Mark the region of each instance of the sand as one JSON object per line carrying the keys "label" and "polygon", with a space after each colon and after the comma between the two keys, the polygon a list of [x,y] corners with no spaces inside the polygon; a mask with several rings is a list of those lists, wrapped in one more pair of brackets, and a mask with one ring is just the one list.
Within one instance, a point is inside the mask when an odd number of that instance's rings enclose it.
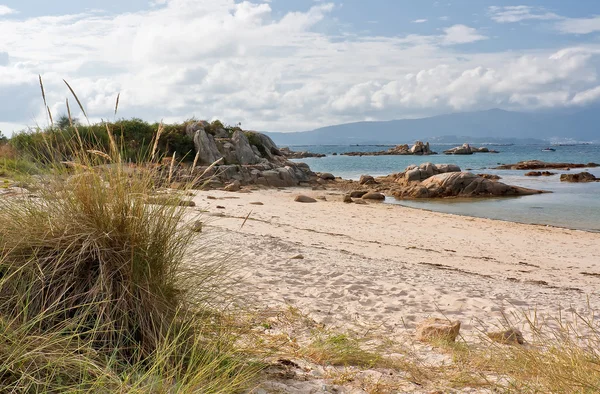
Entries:
{"label": "sand", "polygon": [[[596,292],[600,285],[600,234],[543,226],[521,224],[431,212],[382,203],[344,204],[340,192],[287,189],[254,191],[250,193],[230,193],[221,191],[199,192],[194,199],[205,223],[204,233],[212,239],[211,249],[228,251],[237,268],[237,275],[244,280],[238,290],[264,306],[277,307],[292,305],[326,326],[344,329],[369,326],[381,330],[392,338],[411,335],[417,322],[431,316],[461,320],[463,326],[461,334],[467,336],[480,334],[482,328],[497,326],[509,315],[512,326],[525,327],[524,312],[535,312],[540,320],[576,312],[586,314],[600,305]],[[307,204],[292,201],[300,193],[319,199],[317,203]]]}

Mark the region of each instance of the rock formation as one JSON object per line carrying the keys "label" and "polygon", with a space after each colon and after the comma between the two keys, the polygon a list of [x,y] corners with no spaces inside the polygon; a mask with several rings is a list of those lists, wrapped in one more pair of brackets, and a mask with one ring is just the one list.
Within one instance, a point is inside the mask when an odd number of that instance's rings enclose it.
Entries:
{"label": "rock formation", "polygon": [[432,176],[421,182],[415,182],[394,193],[395,197],[401,199],[424,198],[468,197],[520,196],[544,193],[542,191],[507,185],[497,181],[490,180],[468,172],[450,172]]}
{"label": "rock formation", "polygon": [[402,145],[398,145],[386,151],[366,152],[352,152],[342,153],[342,155],[353,156],[374,156],[397,155],[434,155],[438,153],[431,151],[429,143],[424,143],[420,141],[416,141],[414,145],[410,147],[406,144]]}
{"label": "rock formation", "polygon": [[466,172],[461,172],[460,167],[450,164],[440,164],[424,163],[418,166],[413,165],[406,168],[404,172],[376,178],[375,183],[362,185],[355,181],[340,181],[335,185],[341,189],[349,191],[351,197],[363,197],[360,193],[377,192],[393,196],[399,199],[436,198],[459,197],[469,198],[480,197],[494,197],[532,195],[546,192],[540,190],[536,190],[507,185],[496,180],[495,176],[485,177]]}
{"label": "rock formation", "polygon": [[550,169],[563,169],[580,168],[584,168],[588,167],[590,168],[599,167],[600,164],[594,163],[581,164],[573,163],[555,163],[545,162],[537,160],[532,160],[526,161],[519,162],[515,164],[510,164],[500,165],[494,169],[511,170],[527,170]]}
{"label": "rock formation", "polygon": [[461,146],[457,147],[444,151],[444,154],[450,155],[454,154],[455,155],[470,155],[476,153],[499,153],[498,151],[492,150],[485,147],[481,147],[479,148],[470,146],[470,145],[466,143]]}
{"label": "rock formation", "polygon": [[319,158],[326,157],[326,155],[325,154],[313,153],[306,151],[293,151],[288,148],[289,147],[284,147],[279,149],[282,154],[289,159],[315,158]]}
{"label": "rock formation", "polygon": [[[306,164],[292,162],[287,159],[268,136],[258,132],[244,131],[238,128],[228,131],[221,127],[216,127],[205,121],[198,121],[188,125],[185,132],[193,139],[197,155],[197,162],[199,166],[194,169],[192,175],[186,175],[186,171],[182,170],[177,175],[181,177],[194,177],[204,174],[198,182],[198,186],[213,188],[228,185],[228,189],[235,189],[239,186],[254,184],[277,187],[297,186],[302,183],[316,182],[317,177]],[[220,160],[216,165],[210,166]]]}

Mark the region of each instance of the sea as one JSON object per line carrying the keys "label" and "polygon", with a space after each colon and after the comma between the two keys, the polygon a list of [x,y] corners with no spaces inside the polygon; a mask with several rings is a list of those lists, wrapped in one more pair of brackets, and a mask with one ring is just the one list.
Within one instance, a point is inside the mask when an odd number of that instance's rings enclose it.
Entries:
{"label": "sea", "polygon": [[[526,171],[496,170],[492,168],[502,164],[509,164],[527,160],[540,160],[550,162],[583,163],[595,162],[600,164],[600,145],[585,144],[580,145],[553,146],[554,152],[541,151],[548,146],[536,145],[483,145],[500,153],[476,153],[472,155],[445,155],[441,152],[457,145],[431,145],[431,149],[441,154],[428,156],[345,156],[340,154],[346,152],[363,152],[387,150],[394,145],[321,145],[291,146],[291,150],[327,154],[322,158],[308,158],[297,160],[308,164],[314,172],[328,172],[346,179],[359,179],[361,175],[381,176],[401,172],[409,165],[430,162],[436,164],[448,163],[460,166],[462,170],[477,173],[497,174],[502,177],[500,181],[508,184],[549,191],[553,193],[521,197],[478,199],[400,200],[390,197],[386,198],[386,203],[453,214],[502,220],[522,223],[546,225],[587,231],[600,232],[600,182],[586,183],[572,183],[560,182],[560,174],[568,171],[550,170],[558,175],[546,177],[524,177]],[[587,171],[600,178],[600,168],[572,169],[569,173]]]}

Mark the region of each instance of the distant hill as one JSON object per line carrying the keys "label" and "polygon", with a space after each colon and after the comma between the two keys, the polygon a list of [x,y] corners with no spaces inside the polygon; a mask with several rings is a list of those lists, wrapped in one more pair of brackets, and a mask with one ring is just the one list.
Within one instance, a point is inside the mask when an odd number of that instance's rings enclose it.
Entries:
{"label": "distant hill", "polygon": [[369,122],[358,122],[324,127],[312,131],[288,133],[267,133],[279,145],[334,145],[371,144],[394,144],[409,143],[419,140],[443,143],[461,143],[465,142],[480,143],[541,143],[553,140],[564,142],[568,141],[579,142],[600,141],[600,108],[590,108],[585,110],[571,113],[564,112],[560,113],[529,113],[508,111],[497,109],[484,111],[441,115],[427,118]]}

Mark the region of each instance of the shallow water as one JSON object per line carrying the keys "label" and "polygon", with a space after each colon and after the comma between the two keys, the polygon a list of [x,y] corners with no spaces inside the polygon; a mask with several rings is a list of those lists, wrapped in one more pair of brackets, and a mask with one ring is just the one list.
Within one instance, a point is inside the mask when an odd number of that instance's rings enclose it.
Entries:
{"label": "shallow water", "polygon": [[[330,156],[332,152],[367,151],[387,150],[390,146],[298,146],[291,149],[329,154],[323,158],[310,158],[299,160],[308,164],[314,172],[329,172],[347,179],[357,179],[363,174],[378,176],[402,171],[409,165],[427,162],[457,164],[464,170],[470,169],[474,173],[500,174],[504,183],[554,192],[549,194],[510,198],[464,200],[452,199],[420,201],[398,201],[389,197],[386,202],[435,211],[518,222],[550,225],[592,231],[600,231],[600,182],[590,183],[568,183],[560,182],[560,173],[567,172],[550,170],[559,174],[549,177],[524,177],[526,171],[496,170],[490,169],[500,164],[515,163],[519,161],[536,159],[551,162],[587,163],[592,162],[600,163],[600,145],[555,146],[556,152],[542,152],[543,146],[528,145],[522,146],[488,146],[501,152],[497,154],[485,153],[463,156],[434,155],[430,156],[365,156],[361,157],[339,156]],[[580,172],[586,170],[600,178],[600,167],[590,169],[574,169],[569,172]],[[451,146],[445,145],[431,145],[434,151],[441,152]]]}

